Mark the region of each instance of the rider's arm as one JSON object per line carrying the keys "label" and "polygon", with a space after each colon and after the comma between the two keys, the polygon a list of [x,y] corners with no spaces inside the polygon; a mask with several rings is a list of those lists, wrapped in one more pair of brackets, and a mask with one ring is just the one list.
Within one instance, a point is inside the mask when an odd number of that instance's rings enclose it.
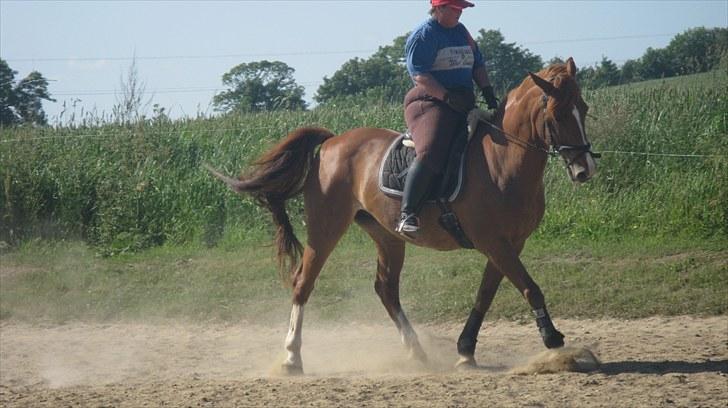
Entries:
{"label": "rider's arm", "polygon": [[493,88],[490,83],[486,70],[484,66],[480,66],[473,69],[473,78],[476,83],[481,90],[481,93],[486,102],[489,109],[497,109],[499,101],[495,95]]}
{"label": "rider's arm", "polygon": [[487,72],[484,66],[480,66],[473,69],[473,78],[479,89],[482,89],[488,86],[491,86]]}
{"label": "rider's arm", "polygon": [[423,88],[427,94],[437,99],[444,100],[446,95],[447,91],[431,74],[427,73],[420,73],[422,74],[414,75],[413,79],[417,86]]}

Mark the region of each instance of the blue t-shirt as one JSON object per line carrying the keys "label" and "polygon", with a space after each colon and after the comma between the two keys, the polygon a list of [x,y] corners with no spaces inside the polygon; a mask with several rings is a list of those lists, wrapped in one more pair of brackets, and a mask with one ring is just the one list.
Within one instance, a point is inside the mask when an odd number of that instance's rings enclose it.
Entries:
{"label": "blue t-shirt", "polygon": [[446,28],[440,25],[435,19],[431,18],[424,22],[411,33],[406,42],[405,53],[408,71],[411,77],[421,74],[429,73],[446,88],[460,87],[473,88],[473,69],[484,65],[484,58],[464,25],[460,24],[452,28]]}

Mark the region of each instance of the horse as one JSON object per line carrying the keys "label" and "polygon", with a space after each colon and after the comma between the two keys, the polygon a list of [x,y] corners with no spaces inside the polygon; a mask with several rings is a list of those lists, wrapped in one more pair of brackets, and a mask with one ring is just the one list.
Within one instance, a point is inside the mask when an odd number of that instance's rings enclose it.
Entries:
{"label": "horse", "polygon": [[[286,358],[282,365],[283,372],[291,375],[304,373],[301,352],[304,308],[326,259],[352,223],[358,224],[374,241],[378,254],[374,288],[395,326],[410,357],[425,362],[427,357],[400,303],[399,288],[406,243],[443,251],[460,249],[458,242],[436,222],[439,212],[437,206],[428,203],[420,212],[421,228],[416,236],[403,236],[394,231],[399,216],[400,201],[381,192],[378,186],[378,171],[386,149],[399,133],[392,130],[376,128],[356,128],[337,136],[323,128],[306,127],[295,130],[256,161],[252,173],[233,179],[208,166],[209,171],[236,192],[249,194],[271,213],[276,229],[275,239],[282,276],[288,276],[293,291],[290,324],[285,340]],[[458,359],[455,366],[464,368],[477,366],[474,356],[477,339],[485,315],[503,278],[508,278],[520,292],[534,312],[538,329],[547,348],[562,347],[564,336],[555,328],[546,308],[545,297],[519,258],[526,241],[542,220],[545,208],[543,176],[549,154],[561,155],[572,182],[584,183],[596,172],[595,156],[585,133],[585,119],[588,107],[582,97],[576,78],[577,67],[570,57],[565,63],[553,65],[534,74],[529,72],[521,84],[506,96],[489,124],[481,124],[465,149],[465,180],[461,192],[451,205],[474,249],[485,255],[487,261],[473,307],[457,343]],[[303,193],[307,242],[303,246],[295,235],[286,210],[286,200]]]}

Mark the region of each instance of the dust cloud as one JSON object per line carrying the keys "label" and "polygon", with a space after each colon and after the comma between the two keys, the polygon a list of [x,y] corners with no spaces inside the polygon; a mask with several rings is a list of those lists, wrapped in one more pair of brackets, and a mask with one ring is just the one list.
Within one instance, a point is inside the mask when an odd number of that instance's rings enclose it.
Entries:
{"label": "dust cloud", "polygon": [[342,324],[322,323],[310,318],[303,326],[303,356],[305,376],[290,378],[270,374],[282,360],[287,324],[268,327],[259,324],[125,323],[70,323],[63,325],[36,325],[6,320],[0,323],[0,406],[15,407],[38,406],[213,406],[217,407],[264,406],[481,406],[485,403],[495,406],[686,406],[725,407],[728,402],[728,338],[725,315],[707,318],[681,317],[641,319],[637,321],[603,320],[555,320],[557,327],[566,335],[567,348],[545,352],[535,325],[500,321],[485,323],[476,352],[477,370],[455,371],[456,343],[461,324],[414,325],[430,361],[424,364],[409,360],[393,324],[352,322]]}

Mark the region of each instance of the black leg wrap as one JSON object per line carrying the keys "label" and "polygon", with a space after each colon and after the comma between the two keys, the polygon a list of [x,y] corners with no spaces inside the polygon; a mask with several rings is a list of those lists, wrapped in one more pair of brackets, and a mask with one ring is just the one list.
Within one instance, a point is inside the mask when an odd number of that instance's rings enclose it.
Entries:
{"label": "black leg wrap", "polygon": [[545,308],[534,310],[537,325],[543,341],[546,347],[550,349],[562,347],[564,344],[564,335],[557,330],[555,328],[548,313]]}
{"label": "black leg wrap", "polygon": [[458,353],[461,355],[470,356],[474,355],[477,341],[477,337],[485,315],[475,309],[472,309],[465,326],[458,340],[457,345]]}

